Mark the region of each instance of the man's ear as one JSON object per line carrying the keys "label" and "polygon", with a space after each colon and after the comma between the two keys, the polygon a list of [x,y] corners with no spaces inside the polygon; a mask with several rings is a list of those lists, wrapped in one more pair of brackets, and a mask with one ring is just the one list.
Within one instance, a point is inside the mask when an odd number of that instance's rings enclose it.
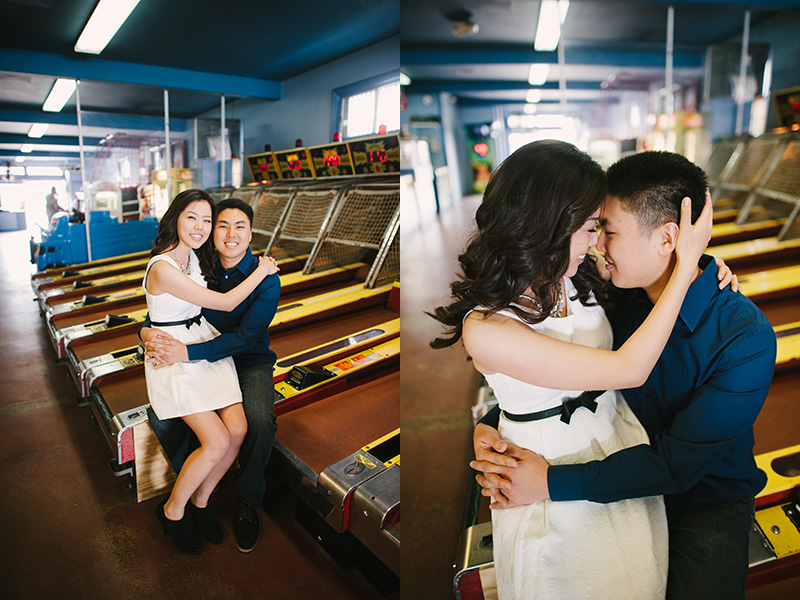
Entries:
{"label": "man's ear", "polygon": [[676,247],[679,230],[678,224],[673,222],[668,222],[657,229],[659,254],[665,256],[673,253]]}

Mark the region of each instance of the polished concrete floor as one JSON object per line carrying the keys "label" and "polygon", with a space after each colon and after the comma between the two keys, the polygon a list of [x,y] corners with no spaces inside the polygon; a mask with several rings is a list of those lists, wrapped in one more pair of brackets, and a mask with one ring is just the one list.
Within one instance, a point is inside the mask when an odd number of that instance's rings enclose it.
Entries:
{"label": "polished concrete floor", "polygon": [[444,599],[453,597],[453,569],[471,472],[468,465],[472,453],[471,436],[473,427],[470,408],[475,402],[479,379],[460,343],[449,349],[432,350],[427,343],[441,333],[440,325],[424,313],[447,301],[451,282],[457,266],[457,257],[471,231],[474,213],[480,200],[479,196],[468,196],[436,216],[426,218],[419,227],[401,230],[401,334],[402,354],[401,379],[402,483],[403,524],[401,593],[403,598],[427,598]]}
{"label": "polished concrete floor", "polygon": [[385,598],[356,570],[343,570],[295,520],[293,497],[275,481],[270,482],[260,515],[262,534],[258,547],[248,555],[238,552],[233,541],[233,516],[236,501],[228,478],[211,500],[227,536],[220,546],[207,545],[199,556],[185,556],[174,550],[154,517],[158,498],[137,504],[128,477],[114,477],[109,465],[111,453],[89,409],[76,404],[76,390],[64,366],[55,363],[55,355],[42,323],[30,284],[33,267],[29,262],[28,237],[25,232],[0,232],[0,465],[0,597],[6,599],[95,598],[136,599],[191,598],[195,599],[328,598],[345,600]]}

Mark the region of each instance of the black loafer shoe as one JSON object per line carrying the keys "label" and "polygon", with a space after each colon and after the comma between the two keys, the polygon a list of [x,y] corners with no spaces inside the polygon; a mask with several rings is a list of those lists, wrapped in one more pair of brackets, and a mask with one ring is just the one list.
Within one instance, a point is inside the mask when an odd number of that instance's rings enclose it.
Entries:
{"label": "black loafer shoe", "polygon": [[237,517],[235,525],[235,533],[236,543],[238,550],[244,553],[248,553],[252,551],[257,544],[260,533],[259,523],[257,511],[241,500],[238,501]]}
{"label": "black loafer shoe", "polygon": [[190,499],[188,506],[197,525],[202,536],[209,541],[215,544],[220,544],[223,539],[223,531],[220,525],[213,515],[209,507],[199,508],[194,505]]}
{"label": "black loafer shoe", "polygon": [[162,501],[157,508],[157,518],[162,523],[164,534],[169,535],[175,547],[180,551],[189,554],[199,554],[202,549],[202,541],[193,531],[189,522],[188,516],[185,511],[183,518],[179,521],[173,521],[166,518],[164,511],[164,506],[166,501]]}

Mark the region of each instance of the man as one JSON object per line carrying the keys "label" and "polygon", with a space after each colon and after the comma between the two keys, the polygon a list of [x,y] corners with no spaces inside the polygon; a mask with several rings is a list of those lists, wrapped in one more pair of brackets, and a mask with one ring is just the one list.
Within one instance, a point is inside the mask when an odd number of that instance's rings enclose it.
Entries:
{"label": "man", "polygon": [[[584,500],[610,502],[629,498],[664,495],[668,515],[670,548],[667,599],[717,598],[727,600],[744,597],[748,566],[748,542],[754,514],[754,497],[767,481],[753,459],[753,424],[769,391],[776,354],[776,339],[772,328],[759,309],[743,295],[716,287],[716,263],[704,255],[696,277],[685,298],[671,337],[652,373],[642,387],[623,391],[626,400],[648,433],[651,444],[624,449],[602,460],[581,464],[550,466],[539,456],[503,441],[495,429],[480,423],[474,433],[476,461],[471,463],[487,496],[493,490],[497,507],[509,507],[549,499],[555,501]],[[608,314],[614,330],[615,347],[619,347],[644,320],[658,298],[674,268],[674,251],[665,251],[662,242],[666,224],[677,224],[681,198],[691,196],[694,220],[702,209],[707,181],[704,172],[680,155],[664,152],[645,152],[620,160],[608,170],[608,194],[602,213],[598,250],[605,253],[606,268],[614,286],[628,290],[619,309]]]}
{"label": "man", "polygon": [[[210,341],[186,346],[162,331],[145,327],[141,331],[147,354],[160,363],[169,364],[187,360],[216,360],[233,355],[241,389],[248,430],[239,452],[240,472],[233,483],[238,499],[235,533],[237,548],[244,553],[251,552],[257,544],[260,529],[257,512],[261,505],[265,487],[264,472],[270,456],[277,427],[274,403],[273,370],[277,355],[269,348],[268,328],[276,312],[280,291],[280,281],[277,275],[267,276],[246,300],[231,312],[203,309],[204,317],[222,334]],[[212,234],[219,259],[217,290],[224,293],[235,287],[255,269],[258,262],[249,249],[252,233],[253,209],[241,199],[229,198],[217,204],[218,214]],[[159,420],[153,411],[148,408],[148,418],[175,471],[179,472],[188,455],[198,446],[196,436],[182,419]],[[222,538],[222,530],[215,522],[209,527],[200,527],[204,537],[218,544]]]}
{"label": "man", "polygon": [[61,209],[58,203],[56,188],[52,187],[50,193],[46,195],[46,213],[48,221],[48,226],[50,221],[55,213],[61,210]]}

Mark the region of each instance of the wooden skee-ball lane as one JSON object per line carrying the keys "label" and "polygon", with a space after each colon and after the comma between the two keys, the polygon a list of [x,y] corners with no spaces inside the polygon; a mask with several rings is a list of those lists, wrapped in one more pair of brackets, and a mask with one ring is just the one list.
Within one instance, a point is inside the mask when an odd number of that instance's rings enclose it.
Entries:
{"label": "wooden skee-ball lane", "polygon": [[[143,289],[141,285],[126,292],[119,292],[119,304],[102,303],[93,307],[76,306],[74,310],[55,315],[48,319],[48,331],[59,359],[67,357],[68,347],[87,336],[97,337],[108,332],[103,326],[106,319],[110,318],[118,326],[114,334],[125,328],[128,330],[140,327],[143,320],[141,310],[146,308]],[[298,271],[280,275],[282,288],[279,307],[312,294],[335,290],[360,279],[362,273],[367,266],[362,263],[356,263],[344,267],[331,269],[308,275],[304,275]],[[120,321],[131,319],[126,324]]]}
{"label": "wooden skee-ball lane", "polygon": [[121,262],[140,259],[149,256],[149,250],[139,252],[114,256],[81,263],[77,263],[73,265],[49,268],[38,272],[32,275],[32,285],[35,280],[46,279],[55,279],[61,277],[65,270],[72,271],[80,271],[84,269],[92,269],[101,266],[112,265],[116,263]]}
{"label": "wooden skee-ball lane", "polygon": [[[104,265],[89,267],[78,270],[65,269],[60,276],[53,276],[36,279],[32,279],[32,285],[40,304],[44,302],[49,306],[53,306],[63,303],[67,300],[74,301],[74,297],[66,298],[61,297],[78,285],[89,284],[82,289],[91,295],[92,289],[85,289],[90,286],[94,286],[100,280],[136,273],[142,278],[150,258],[149,255],[143,258]],[[301,255],[294,257],[280,259],[278,263],[283,273],[291,273],[302,269],[309,255]],[[264,254],[264,249],[251,251],[257,257]],[[127,289],[123,285],[121,289]]]}
{"label": "wooden skee-ball lane", "polygon": [[37,296],[46,290],[70,285],[77,281],[91,281],[112,275],[145,270],[150,257],[145,257],[110,264],[83,268],[79,270],[65,268],[59,275],[32,279],[32,286]]}
{"label": "wooden skee-ball lane", "polygon": [[[79,279],[67,284],[38,291],[37,298],[41,311],[49,319],[52,315],[70,311],[85,305],[87,297],[91,300],[102,300],[109,296],[122,296],[141,287],[145,269],[141,269],[124,273],[104,275],[98,278],[84,281]],[[284,274],[296,272],[303,268],[304,262],[301,257],[281,259],[277,262]]]}
{"label": "wooden skee-ball lane", "polygon": [[[344,297],[342,305],[329,307],[315,318],[312,310],[307,313],[288,308],[285,318],[283,308],[295,304],[296,300],[287,299],[280,304],[270,329],[270,344],[274,350],[282,337],[289,336],[302,348],[312,347],[321,334],[329,330],[333,336],[343,327],[342,335],[351,330],[361,317],[369,323],[380,316],[371,315],[371,311],[377,311],[378,315],[383,314],[385,299],[381,294],[366,297],[358,303],[362,295],[358,294],[352,298]],[[67,351],[67,364],[71,375],[83,397],[88,397],[90,387],[96,378],[120,370],[141,367],[142,358],[136,356],[138,347],[141,342],[138,336],[139,326],[134,330],[100,337],[71,345]],[[294,354],[297,350],[278,346],[282,357]],[[298,315],[293,322],[288,313],[293,311]],[[377,308],[371,308],[371,304],[377,304]]]}
{"label": "wooden skee-ball lane", "polygon": [[754,426],[755,454],[758,465],[768,476],[767,486],[756,499],[756,524],[751,538],[749,588],[758,587],[800,574],[800,521],[797,503],[800,498],[800,422],[791,416],[797,413],[798,390],[800,386],[800,301],[794,296],[778,300],[755,300],[775,329],[778,340],[778,355],[776,368],[767,398]]}
{"label": "wooden skee-ball lane", "polygon": [[739,225],[733,222],[718,223],[713,225],[709,246],[713,247],[719,245],[723,245],[761,238],[764,238],[777,235],[785,223],[785,219],[771,219],[750,223],[746,223]]}
{"label": "wooden skee-ball lane", "polygon": [[[317,277],[294,274],[283,276],[281,281],[287,285],[282,291],[275,317],[270,328],[271,333],[281,328],[298,326],[297,320],[317,320],[316,314],[322,310],[329,317],[339,313],[358,309],[358,302],[365,303],[378,302],[372,293],[362,292],[363,284],[342,285],[340,271]],[[87,322],[65,327],[56,332],[56,345],[59,357],[64,357],[71,375],[83,397],[88,395],[86,372],[89,365],[97,370],[102,362],[109,362],[109,354],[138,345],[140,341],[138,334],[147,314],[146,305],[137,312],[124,315],[133,320],[110,327],[106,326],[107,317],[95,322]],[[312,288],[308,279],[319,284]],[[343,282],[350,284],[349,277]],[[300,281],[300,285],[295,285],[295,280]],[[344,272],[352,275],[353,270]]]}

